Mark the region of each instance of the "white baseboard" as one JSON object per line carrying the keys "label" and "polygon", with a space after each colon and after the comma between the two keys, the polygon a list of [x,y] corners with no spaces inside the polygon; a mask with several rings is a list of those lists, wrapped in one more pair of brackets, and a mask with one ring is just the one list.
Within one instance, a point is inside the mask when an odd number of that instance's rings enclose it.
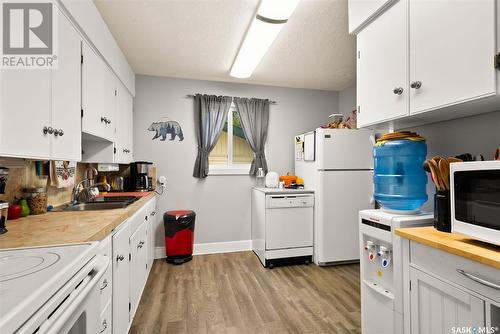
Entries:
{"label": "white baseboard", "polygon": [[[244,251],[250,251],[252,248],[252,240],[242,240],[240,241],[222,242],[210,243],[194,244],[194,250],[193,255],[200,255],[211,254],[224,253]],[[165,247],[155,247],[155,259],[165,258]]]}

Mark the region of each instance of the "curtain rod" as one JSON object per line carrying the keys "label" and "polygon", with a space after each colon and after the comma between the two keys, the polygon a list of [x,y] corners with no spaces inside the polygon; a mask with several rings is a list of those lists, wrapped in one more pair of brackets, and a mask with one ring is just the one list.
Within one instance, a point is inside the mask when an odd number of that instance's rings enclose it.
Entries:
{"label": "curtain rod", "polygon": [[[184,97],[186,98],[192,98],[196,96],[192,94],[191,94],[189,94]],[[269,101],[271,105],[272,104],[277,104],[277,102],[275,101]]]}

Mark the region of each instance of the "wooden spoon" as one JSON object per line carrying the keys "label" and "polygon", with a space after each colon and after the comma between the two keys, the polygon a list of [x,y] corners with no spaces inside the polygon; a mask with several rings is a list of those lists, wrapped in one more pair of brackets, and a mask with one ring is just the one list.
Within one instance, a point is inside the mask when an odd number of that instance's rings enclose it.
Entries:
{"label": "wooden spoon", "polygon": [[450,188],[450,181],[449,162],[445,159],[441,159],[439,162],[439,169],[440,173],[444,186],[445,190],[449,190]]}
{"label": "wooden spoon", "polygon": [[438,166],[440,161],[440,160],[444,159],[440,156],[435,156],[431,159],[435,161]]}
{"label": "wooden spoon", "polygon": [[444,190],[444,185],[443,187],[439,169],[439,168],[435,160],[431,159],[429,160],[428,161],[429,169],[430,169],[432,177],[438,191]]}

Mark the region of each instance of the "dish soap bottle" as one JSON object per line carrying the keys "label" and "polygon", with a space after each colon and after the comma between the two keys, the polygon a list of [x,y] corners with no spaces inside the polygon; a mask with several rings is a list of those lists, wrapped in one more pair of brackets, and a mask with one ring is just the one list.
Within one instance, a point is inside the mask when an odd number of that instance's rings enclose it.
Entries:
{"label": "dish soap bottle", "polygon": [[256,176],[256,180],[255,187],[260,188],[265,187],[265,174],[263,170],[263,168],[258,168],[258,170]]}

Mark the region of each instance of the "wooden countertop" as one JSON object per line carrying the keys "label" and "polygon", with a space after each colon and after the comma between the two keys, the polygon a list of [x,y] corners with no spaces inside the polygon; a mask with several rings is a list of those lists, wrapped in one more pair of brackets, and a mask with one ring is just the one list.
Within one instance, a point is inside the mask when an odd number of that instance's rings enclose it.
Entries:
{"label": "wooden countertop", "polygon": [[414,227],[412,228],[400,228],[395,230],[396,234],[404,238],[435,248],[490,266],[500,269],[500,246],[497,246],[479,241],[458,233],[447,233],[438,231],[432,227]]}
{"label": "wooden countertop", "polygon": [[62,244],[78,243],[101,240],[111,233],[114,229],[140,209],[140,208],[156,195],[153,193],[149,193],[124,209],[103,210],[97,211],[63,212],[51,212],[40,215],[34,215],[14,220],[7,220],[7,226],[8,232],[0,236],[0,249],[43,246]]}

